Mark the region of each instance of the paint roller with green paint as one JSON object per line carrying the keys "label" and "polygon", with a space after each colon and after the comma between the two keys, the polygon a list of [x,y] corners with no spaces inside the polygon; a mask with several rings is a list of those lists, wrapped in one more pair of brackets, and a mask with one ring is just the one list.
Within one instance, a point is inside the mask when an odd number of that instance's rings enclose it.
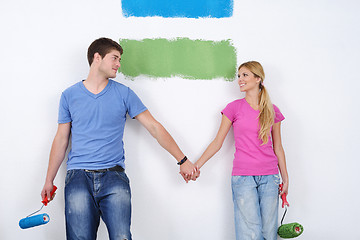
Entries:
{"label": "paint roller with green paint", "polygon": [[295,222],[295,223],[284,224],[279,227],[278,232],[279,236],[282,238],[293,238],[298,237],[301,233],[302,235],[303,230],[303,226],[300,224]]}
{"label": "paint roller with green paint", "polygon": [[[293,238],[297,237],[303,233],[303,229],[304,230],[302,225],[296,222],[287,224],[283,224],[283,222],[285,215],[287,211],[287,207],[289,207],[289,203],[287,202],[286,195],[284,194],[281,195],[282,203],[282,204],[283,209],[285,205],[285,211],[281,220],[281,225],[278,229],[278,235],[282,238],[288,239],[289,238]],[[280,184],[280,192],[282,189],[283,184]]]}

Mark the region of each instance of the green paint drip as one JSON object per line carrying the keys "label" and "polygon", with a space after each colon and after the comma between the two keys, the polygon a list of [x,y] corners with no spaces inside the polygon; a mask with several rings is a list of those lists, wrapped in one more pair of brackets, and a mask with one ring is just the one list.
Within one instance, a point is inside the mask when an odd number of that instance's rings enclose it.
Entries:
{"label": "green paint drip", "polygon": [[122,57],[120,71],[126,76],[133,78],[142,75],[153,77],[160,77],[169,78],[173,76],[178,76],[189,79],[205,79],[224,78],[225,80],[232,81],[235,79],[236,69],[236,51],[230,40],[216,41],[192,40],[185,38],[177,38],[173,40],[163,39],[146,39],[140,40],[120,39],[120,44],[124,50]]}

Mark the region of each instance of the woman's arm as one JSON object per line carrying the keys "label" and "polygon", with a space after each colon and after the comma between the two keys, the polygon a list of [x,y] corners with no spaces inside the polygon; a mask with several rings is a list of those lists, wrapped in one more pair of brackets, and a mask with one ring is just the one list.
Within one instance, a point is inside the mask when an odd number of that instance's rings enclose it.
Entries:
{"label": "woman's arm", "polygon": [[278,164],[283,183],[282,191],[281,191],[280,195],[284,194],[285,192],[286,196],[288,193],[289,179],[286,164],[286,162],[284,150],[282,145],[281,136],[281,122],[279,122],[274,124],[272,130],[272,134],[273,146],[274,152],[278,159]]}
{"label": "woman's arm", "polygon": [[220,150],[223,144],[225,138],[231,127],[232,123],[223,113],[222,118],[222,120],[217,134],[215,138],[209,145],[202,155],[197,161],[195,164],[196,165],[200,168],[216,153]]}

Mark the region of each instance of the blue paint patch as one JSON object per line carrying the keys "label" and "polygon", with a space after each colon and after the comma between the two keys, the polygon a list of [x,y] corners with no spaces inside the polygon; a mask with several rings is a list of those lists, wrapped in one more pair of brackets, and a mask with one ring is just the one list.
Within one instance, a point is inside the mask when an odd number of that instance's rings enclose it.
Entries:
{"label": "blue paint patch", "polygon": [[203,17],[216,18],[222,18],[231,17],[233,14],[233,0],[121,0],[122,6],[122,12],[125,17],[153,17],[158,16],[168,18],[199,18]]}

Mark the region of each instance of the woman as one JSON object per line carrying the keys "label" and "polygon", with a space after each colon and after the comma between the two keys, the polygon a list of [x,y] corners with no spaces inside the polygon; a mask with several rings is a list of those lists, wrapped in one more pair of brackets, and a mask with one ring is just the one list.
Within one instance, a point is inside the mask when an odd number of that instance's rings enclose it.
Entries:
{"label": "woman", "polygon": [[[196,163],[200,169],[215,153],[219,151],[229,130],[233,126],[236,151],[233,163],[232,180],[232,187],[234,207],[236,238],[237,240],[244,239],[277,239],[279,188],[280,181],[279,170],[280,170],[283,186],[280,194],[287,194],[289,181],[286,166],[285,156],[281,141],[281,122],[284,118],[278,108],[272,104],[268,94],[263,83],[265,75],[261,64],[255,61],[252,61],[241,64],[238,70],[238,82],[241,92],[245,92],[245,98],[239,99],[229,103],[222,112],[222,121],[218,132],[216,136]],[[192,178],[196,179],[197,175]]]}

